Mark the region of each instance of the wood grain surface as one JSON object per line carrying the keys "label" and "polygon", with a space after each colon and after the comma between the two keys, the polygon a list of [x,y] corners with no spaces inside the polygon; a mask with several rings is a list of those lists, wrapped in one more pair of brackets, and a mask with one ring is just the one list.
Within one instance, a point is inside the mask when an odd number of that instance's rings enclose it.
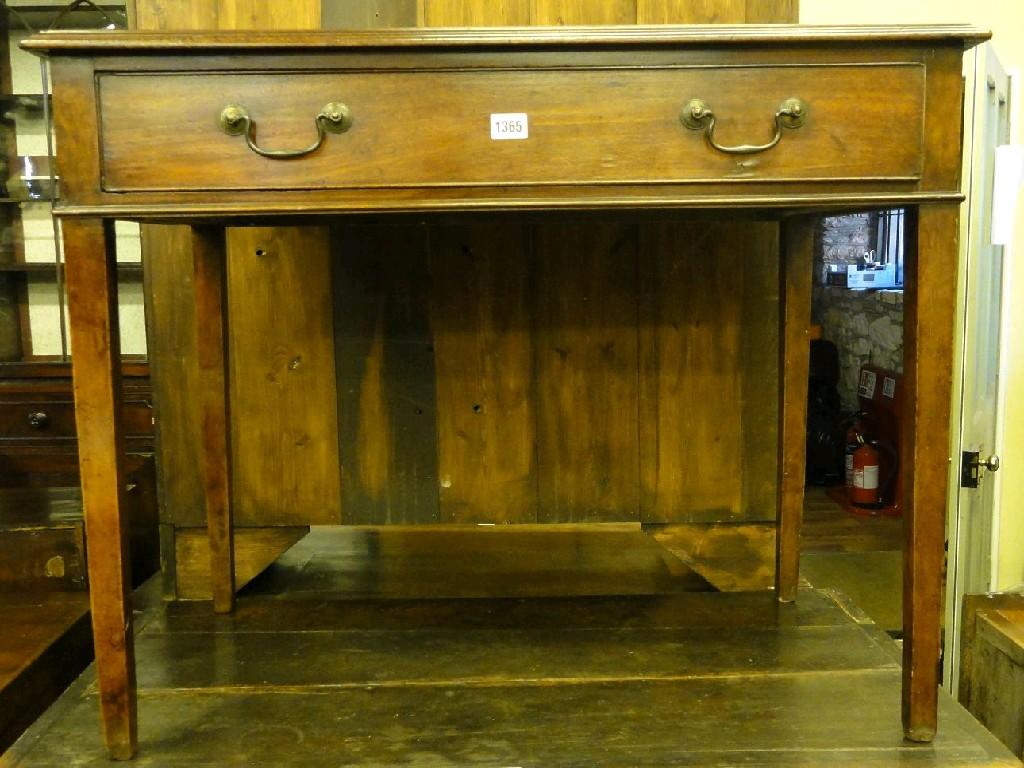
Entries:
{"label": "wood grain surface", "polygon": [[[236,614],[220,617],[189,603],[161,605],[145,612],[140,640],[146,757],[162,765],[213,766],[233,763],[291,765],[426,763],[432,765],[729,765],[899,765],[1013,766],[1012,756],[945,695],[941,701],[943,738],[928,748],[904,742],[897,716],[898,656],[891,639],[855,622],[822,592],[807,589],[797,605],[780,607],[769,593],[701,593],[616,597],[453,600],[329,600],[254,593],[241,600]],[[94,700],[91,677],[85,676],[11,756],[18,768],[43,768],[74,760],[86,766],[103,764],[91,711]],[[577,540],[577,566],[596,575],[590,544],[604,535],[591,528]],[[449,548],[417,550],[441,567]]]}
{"label": "wood grain surface", "polygon": [[191,34],[186,30],[142,35],[110,35],[105,32],[56,31],[27,39],[20,46],[32,52],[49,51],[59,54],[70,52],[98,52],[114,49],[128,51],[172,52],[187,49],[234,51],[268,50],[273,51],[293,49],[297,46],[320,50],[388,47],[407,48],[447,46],[471,48],[485,45],[511,49],[519,47],[556,47],[587,45],[659,46],[728,41],[732,45],[758,47],[768,40],[779,45],[803,43],[923,42],[949,44],[964,50],[992,38],[991,31],[969,24],[929,24],[779,25],[760,24],[685,25],[595,25],[489,29],[486,24],[476,27],[450,27],[413,30],[407,29],[344,30],[329,34],[297,30],[234,32],[221,30],[211,33]]}
{"label": "wood grain surface", "polygon": [[89,597],[83,592],[66,593],[58,592],[40,593],[0,590],[0,624],[5,628],[0,648],[0,754],[5,753],[18,736],[46,710],[87,666],[92,657],[89,614]]}
{"label": "wood grain surface", "polygon": [[130,564],[128,545],[129,520],[126,505],[121,399],[120,354],[113,221],[85,220],[64,223],[63,230],[73,356],[74,389],[90,588],[90,600],[104,739],[108,752],[114,759],[129,759],[137,750],[137,721]]}
{"label": "wood grain surface", "polygon": [[225,229],[221,227],[192,227],[193,277],[195,300],[196,365],[198,370],[199,451],[200,467],[209,543],[210,576],[214,610],[219,613],[231,612],[235,593],[232,486],[232,442],[229,374],[228,369],[228,303],[227,290],[228,272]]}
{"label": "wood grain surface", "polygon": [[198,3],[191,0],[128,0],[127,4],[133,28],[141,30],[154,30],[179,32],[189,30],[244,30],[263,31],[273,29],[316,29],[320,26],[321,3],[310,0],[298,0],[286,4],[276,3],[267,3],[262,0],[216,0]]}
{"label": "wood grain surface", "polygon": [[639,399],[637,309],[637,228],[633,222],[586,220],[544,223],[534,234],[536,277],[536,326],[537,456],[540,521],[564,522],[639,520]]}
{"label": "wood grain surface", "polygon": [[467,27],[506,26],[531,25],[533,3],[529,0],[463,0],[417,0],[418,14],[418,26],[427,27],[463,26]]}
{"label": "wood grain surface", "polygon": [[152,375],[160,517],[163,523],[193,525],[205,525],[203,487],[199,475],[199,443],[196,438],[200,429],[197,407],[198,370],[195,364],[196,336],[191,227],[182,225],[143,225],[140,230],[144,263],[144,290],[148,356]]}
{"label": "wood grain surface", "polygon": [[335,228],[335,310],[345,522],[525,522],[585,519],[667,521],[766,519],[774,516],[775,374],[777,328],[762,321],[778,300],[776,291],[759,291],[760,279],[777,275],[775,224],[617,218],[612,224],[583,216],[557,223],[546,217],[492,217],[476,220]]}
{"label": "wood grain surface", "polygon": [[[233,320],[244,331],[230,336],[231,355],[265,373],[288,371],[276,380],[242,378],[231,390],[231,405],[236,412],[265,426],[236,433],[233,493],[237,522],[244,525],[265,522],[336,522],[340,517],[336,441],[333,431],[337,401],[333,386],[333,340],[322,331],[330,328],[330,304],[316,304],[329,282],[330,259],[326,250],[316,257],[316,234],[307,242],[295,231],[278,243],[273,268],[259,262],[250,251],[252,233],[230,232],[228,248],[242,256],[229,272],[229,294],[238,298],[240,306],[228,308]],[[165,522],[187,526],[203,525],[205,518],[198,467],[198,385],[194,363],[195,348],[191,245],[187,227],[143,226],[149,355],[152,364],[160,459],[161,517]],[[202,4],[177,0],[136,0],[128,6],[134,28],[144,30],[318,28],[321,3],[307,0],[285,4],[230,0]],[[305,297],[300,306],[307,310],[272,318],[252,328],[252,312],[264,310],[271,289]],[[267,478],[283,470],[289,482],[283,486],[267,482]],[[303,371],[287,367],[299,355]],[[280,429],[294,438],[290,441],[280,441]],[[328,469],[316,471],[326,459]]]}
{"label": "wood grain surface", "polygon": [[780,372],[778,351],[781,343],[782,325],[766,319],[779,316],[780,296],[780,223],[773,221],[753,223],[732,222],[730,242],[743,253],[742,263],[735,276],[735,282],[741,286],[742,294],[734,299],[741,303],[740,363],[735,374],[739,379],[742,420],[742,473],[743,490],[742,515],[749,520],[775,519],[777,501],[779,384]]}
{"label": "wood grain surface", "polygon": [[1016,755],[1024,757],[1024,609],[985,610],[977,616],[977,634],[975,638],[974,659],[971,712]]}
{"label": "wood grain surface", "polygon": [[931,742],[936,730],[936,701],[939,672],[941,600],[948,477],[950,463],[949,410],[951,396],[955,297],[956,285],[948,276],[955,273],[959,252],[958,206],[932,205],[910,211],[905,266],[904,331],[904,410],[911,417],[901,420],[902,476],[905,502],[904,589],[904,649],[903,724],[908,739]]}
{"label": "wood grain surface", "polygon": [[965,595],[962,612],[960,650],[960,670],[957,695],[958,701],[970,710],[973,710],[975,671],[975,650],[979,617],[986,612],[1004,610],[1019,611],[1024,610],[1024,595],[1018,592]]}
{"label": "wood grain surface", "polygon": [[231,355],[232,464],[235,481],[235,518],[239,525],[293,525],[337,523],[340,519],[339,463],[331,279],[331,247],[328,227],[250,227],[231,230],[228,244],[229,320]]}
{"label": "wood grain surface", "polygon": [[379,27],[415,27],[417,23],[417,15],[419,3],[415,0],[342,0],[338,2],[321,2],[321,28],[325,30],[336,29],[357,29]]}
{"label": "wood grain surface", "polygon": [[[918,65],[837,66],[824,62],[799,66],[763,64],[755,69],[725,66],[619,68],[614,71],[567,69],[390,71],[386,65],[366,72],[118,75],[100,74],[98,87],[103,134],[103,189],[109,192],[383,188],[597,184],[748,184],[753,181],[913,180],[920,178],[924,68]],[[324,104],[342,100],[352,111],[354,123],[349,132],[327,136],[319,151],[287,163],[260,156],[248,148],[243,137],[223,134],[214,119],[229,102],[243,105],[253,118],[260,147],[297,150],[316,139],[314,118]],[[678,121],[688,99],[702,98],[715,110],[715,140],[726,145],[761,144],[773,138],[775,112],[790,95],[805,101],[809,115],[805,126],[784,131],[778,146],[759,154],[734,156],[712,149],[701,131],[689,130]],[[528,112],[529,140],[492,141],[489,114]],[[891,90],[885,102],[865,99],[864,83],[884,80]],[[153,107],[141,114],[135,107],[142,97]],[[576,95],[570,105],[562,97],[568,90]],[[155,143],[166,151],[154,156],[151,149]]]}
{"label": "wood grain surface", "polygon": [[[233,556],[235,589],[239,590],[260,574],[279,556],[309,532],[307,527],[294,527],[279,526],[260,528],[248,527],[238,528],[233,531]],[[174,534],[174,568],[175,586],[174,599],[179,600],[208,601],[213,597],[211,587],[211,560],[210,537],[204,528],[176,528]],[[203,605],[203,610],[209,610],[209,605]]]}
{"label": "wood grain surface", "polygon": [[644,523],[704,519],[731,519],[744,517],[743,484],[738,468],[743,466],[744,430],[741,385],[748,376],[767,376],[773,364],[756,373],[744,364],[740,353],[744,331],[740,297],[747,252],[758,230],[747,224],[683,220],[654,223],[641,229],[640,364],[640,464],[642,493],[641,514]]}
{"label": "wood grain surface", "polygon": [[775,587],[777,598],[784,603],[795,600],[799,577],[800,529],[804,503],[807,407],[811,310],[812,266],[814,262],[814,219],[807,217],[793,217],[784,222],[783,228],[780,276],[780,300],[779,314],[782,340],[779,351],[779,398],[777,535]]}
{"label": "wood grain surface", "polygon": [[534,280],[529,225],[521,217],[507,217],[496,221],[430,227],[431,309],[437,384],[437,436],[439,475],[440,519],[444,522],[536,522],[538,518],[537,413],[534,370],[533,295]]}
{"label": "wood grain surface", "polygon": [[0,525],[0,592],[27,590],[37,592],[87,590],[84,531],[81,522],[69,521],[64,523],[33,526],[20,526]]}
{"label": "wood grain surface", "polygon": [[[732,24],[748,22],[746,10],[746,0],[636,0],[636,18],[638,24],[711,24],[728,23]],[[785,18],[778,18],[771,21],[790,21]]]}
{"label": "wood grain surface", "polygon": [[637,23],[636,0],[530,0],[530,24],[538,26],[543,25],[555,26],[578,25],[628,25]]}
{"label": "wood grain surface", "polygon": [[745,20],[747,24],[799,24],[799,0],[745,0]]}
{"label": "wood grain surface", "polygon": [[335,255],[333,276],[339,443],[342,480],[342,520],[346,523],[437,522],[439,518],[435,356],[429,316],[431,287],[426,230],[422,224],[383,224],[358,227],[336,227],[331,237]]}

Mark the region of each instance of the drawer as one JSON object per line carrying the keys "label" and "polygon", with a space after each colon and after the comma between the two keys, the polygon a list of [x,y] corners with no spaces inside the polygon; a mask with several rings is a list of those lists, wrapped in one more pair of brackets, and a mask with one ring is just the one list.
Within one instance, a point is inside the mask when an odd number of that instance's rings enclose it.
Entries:
{"label": "drawer", "polygon": [[58,524],[54,523],[38,526],[15,527],[0,525],[0,590],[9,591],[33,590],[38,591],[61,591],[84,590],[87,585],[85,560],[84,535],[81,522]]}
{"label": "drawer", "polygon": [[[924,67],[916,62],[869,65],[854,64],[564,69],[452,69],[436,71],[395,71],[100,74],[98,78],[102,186],[105,191],[207,191],[606,184],[671,184],[766,181],[917,180],[921,174]],[[319,149],[298,159],[264,158],[248,148],[244,137],[224,134],[217,116],[228,103],[244,106],[253,120],[255,144],[266,149],[294,149],[310,145],[316,137],[314,117],[330,101],[348,105],[354,122],[346,133],[328,134]],[[722,145],[764,144],[774,136],[776,110],[790,96],[806,103],[806,122],[799,128],[781,130],[781,139],[774,148],[751,154],[730,154],[712,148],[701,130],[690,130],[679,121],[683,106],[696,97],[705,100],[716,116],[713,138]],[[492,114],[521,113],[527,116],[527,138],[494,140],[491,136]]]}
{"label": "drawer", "polygon": [[[50,441],[56,439],[74,439],[76,435],[74,402],[69,399],[39,399],[35,400],[9,399],[0,397],[0,442],[11,440],[35,440]],[[128,400],[123,404],[122,415],[127,438],[148,437],[153,434],[152,409],[148,402]]]}
{"label": "drawer", "polygon": [[73,402],[68,401],[0,401],[0,434],[5,438],[16,438],[20,439],[31,438],[45,439],[60,438],[74,438],[76,433]]}

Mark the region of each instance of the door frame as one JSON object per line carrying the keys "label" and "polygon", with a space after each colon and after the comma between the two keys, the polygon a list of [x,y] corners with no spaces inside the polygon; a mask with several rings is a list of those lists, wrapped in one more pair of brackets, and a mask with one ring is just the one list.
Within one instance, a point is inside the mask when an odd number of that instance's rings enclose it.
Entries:
{"label": "door frame", "polygon": [[[1003,74],[1005,70],[999,63],[991,43],[985,43],[968,52],[963,60],[965,77],[962,188],[965,196],[960,219],[960,242],[961,256],[957,278],[956,336],[955,340],[950,439],[950,467],[948,483],[947,536],[948,543],[944,614],[943,687],[955,696],[958,689],[962,603],[965,577],[961,576],[959,543],[965,538],[961,532],[977,520],[964,520],[960,500],[960,462],[965,440],[963,435],[965,411],[963,393],[966,360],[968,276],[972,255],[972,237],[983,219],[979,206],[992,204],[988,194],[982,194],[977,185],[984,183],[982,158],[987,146],[978,131],[979,110],[984,109],[990,75],[989,59],[994,60]],[[1000,341],[997,353],[999,378],[996,391],[994,453],[1000,453],[1005,433],[1006,380],[1009,362],[1004,342],[1010,330],[1009,303],[1011,299],[1010,246],[1005,244],[1003,252],[1000,316]],[[987,480],[992,483],[992,493],[989,582],[996,588],[998,566],[1002,472],[987,473]],[[1007,73],[1007,96],[1011,101],[1011,136],[1013,118],[1012,101],[1016,87],[1013,73]]]}

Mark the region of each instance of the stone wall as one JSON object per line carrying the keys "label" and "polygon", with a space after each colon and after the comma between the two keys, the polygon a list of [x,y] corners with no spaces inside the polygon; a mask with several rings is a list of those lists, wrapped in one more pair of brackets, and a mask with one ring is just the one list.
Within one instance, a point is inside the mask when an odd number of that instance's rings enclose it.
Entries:
{"label": "stone wall", "polygon": [[829,264],[853,264],[866,251],[874,247],[878,220],[872,213],[823,218],[816,237],[815,274],[812,315],[814,322],[822,326],[822,337],[836,344],[839,353],[840,377],[838,388],[844,410],[857,409],[857,385],[861,366],[870,363],[902,373],[903,290],[855,290],[824,285],[824,272]]}
{"label": "stone wall", "polygon": [[876,214],[863,213],[841,216],[825,217],[816,231],[816,259],[819,266],[855,264],[864,253],[875,248],[878,220]]}

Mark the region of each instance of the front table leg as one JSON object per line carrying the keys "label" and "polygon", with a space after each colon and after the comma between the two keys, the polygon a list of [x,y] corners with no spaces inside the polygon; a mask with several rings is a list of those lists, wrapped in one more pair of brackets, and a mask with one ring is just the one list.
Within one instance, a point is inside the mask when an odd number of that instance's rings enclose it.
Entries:
{"label": "front table leg", "polygon": [[794,217],[783,222],[780,267],[780,317],[779,405],[776,552],[775,586],[777,599],[782,602],[793,602],[796,598],[799,575],[800,535],[804,498],[806,439],[806,422],[809,368],[809,330],[811,315],[811,301],[814,219],[807,217]]}
{"label": "front table leg", "polygon": [[226,234],[223,227],[196,227],[192,228],[194,270],[195,312],[200,434],[200,469],[203,482],[210,556],[211,588],[215,613],[229,613],[234,608],[234,570],[231,493],[231,473],[227,317]]}
{"label": "front table leg", "polygon": [[936,732],[940,637],[940,616],[948,474],[950,466],[949,432],[959,232],[957,204],[935,204],[908,211],[904,309],[904,410],[901,435],[901,466],[904,494],[904,571],[903,722],[906,738],[915,741],[930,741]]}
{"label": "front table leg", "polygon": [[121,421],[121,369],[113,222],[96,219],[64,219],[63,232],[72,351],[73,380],[82,493],[85,518],[91,612],[104,740],[112,759],[131,759],[137,748],[137,710],[130,586],[130,565],[127,530],[129,523],[125,502],[123,431]]}

